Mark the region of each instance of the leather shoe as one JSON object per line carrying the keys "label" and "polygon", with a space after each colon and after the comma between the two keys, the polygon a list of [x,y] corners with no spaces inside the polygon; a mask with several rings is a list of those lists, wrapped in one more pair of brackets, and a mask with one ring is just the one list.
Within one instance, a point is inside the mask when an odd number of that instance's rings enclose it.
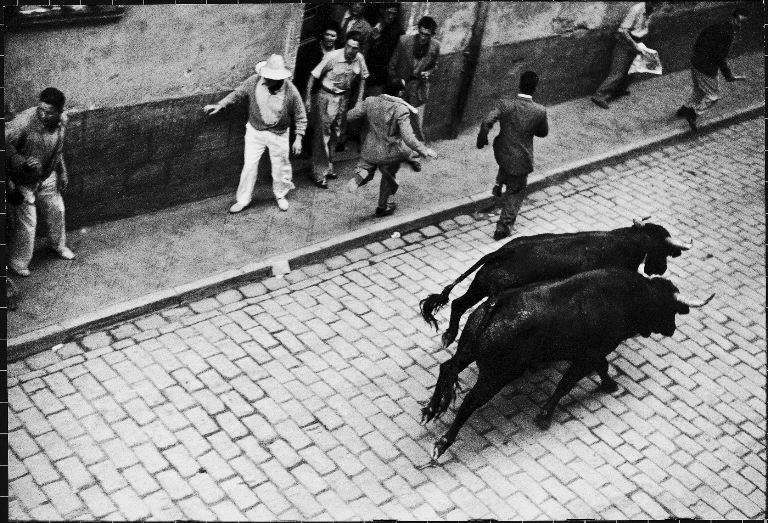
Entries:
{"label": "leather shoe", "polygon": [[338,178],[338,174],[332,171],[329,172],[325,174],[326,179],[336,179]]}
{"label": "leather shoe", "polygon": [[496,184],[492,189],[492,195],[496,197],[501,197],[502,195],[502,186],[498,184]]}
{"label": "leather shoe", "polygon": [[591,97],[591,101],[598,106],[604,109],[609,109],[609,105],[605,100],[595,97]]}
{"label": "leather shoe", "polygon": [[397,207],[395,203],[389,203],[385,208],[379,207],[376,208],[375,213],[376,216],[381,217],[392,215]]}
{"label": "leather shoe", "polygon": [[678,117],[683,117],[688,113],[689,109],[687,106],[683,105],[677,110],[676,115]]}
{"label": "leather shoe", "polygon": [[493,239],[497,241],[505,238],[509,236],[510,236],[510,232],[504,230],[496,229],[493,235]]}
{"label": "leather shoe", "polygon": [[324,180],[320,180],[313,178],[312,179],[313,183],[318,187],[322,189],[328,189],[328,185],[326,181]]}
{"label": "leather shoe", "polygon": [[409,163],[414,172],[421,172],[422,170],[422,165],[420,161],[416,160],[411,160],[413,161],[409,161]]}
{"label": "leather shoe", "polygon": [[694,133],[698,133],[697,120],[697,116],[694,110],[689,110],[685,117],[685,118],[691,129]]}

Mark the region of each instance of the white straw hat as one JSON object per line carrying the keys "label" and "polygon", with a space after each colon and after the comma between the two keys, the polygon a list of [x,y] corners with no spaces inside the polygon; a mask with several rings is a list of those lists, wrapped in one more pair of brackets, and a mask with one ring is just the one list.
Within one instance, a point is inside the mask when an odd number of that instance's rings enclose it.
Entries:
{"label": "white straw hat", "polygon": [[283,57],[277,54],[273,54],[265,61],[259,62],[256,66],[256,73],[262,77],[267,79],[278,80],[282,80],[292,76],[292,72],[286,68]]}

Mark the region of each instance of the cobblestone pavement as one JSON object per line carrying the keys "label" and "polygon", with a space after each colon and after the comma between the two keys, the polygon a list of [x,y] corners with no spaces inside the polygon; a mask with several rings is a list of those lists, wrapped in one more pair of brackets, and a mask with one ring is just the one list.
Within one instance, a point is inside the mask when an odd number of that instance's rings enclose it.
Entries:
{"label": "cobblestone pavement", "polygon": [[[763,120],[757,119],[582,176],[530,196],[515,231],[520,234],[614,228],[629,225],[631,217],[649,215],[682,238],[692,237],[696,248],[671,261],[669,276],[686,294],[718,294],[708,306],[679,317],[675,336],[630,339],[610,359],[621,390],[613,395],[596,393],[596,378],[585,379],[565,400],[549,432],[537,430],[532,418],[560,375],[554,368],[523,377],[474,414],[438,467],[421,468],[455,412],[426,427],[419,425],[420,409],[436,380],[438,364],[450,355],[437,349],[439,336],[418,317],[418,299],[443,287],[481,255],[495,249],[490,218],[465,216],[348,252],[294,272],[106,329],[63,347],[10,365],[8,396],[10,517],[20,519],[301,519],[446,518],[566,519],[761,518],[765,517],[765,324]],[[464,389],[477,377],[472,366],[461,378]]]}

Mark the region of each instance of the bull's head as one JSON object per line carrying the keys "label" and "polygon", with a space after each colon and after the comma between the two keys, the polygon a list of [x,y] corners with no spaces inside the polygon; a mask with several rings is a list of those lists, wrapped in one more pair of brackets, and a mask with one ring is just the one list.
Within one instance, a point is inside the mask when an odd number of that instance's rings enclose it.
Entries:
{"label": "bull's head", "polygon": [[646,254],[644,272],[648,275],[661,275],[665,273],[667,269],[667,257],[677,257],[681,255],[683,251],[691,248],[692,244],[681,241],[672,237],[664,227],[648,222],[644,220],[634,220],[633,229],[641,235],[642,239],[642,244]]}
{"label": "bull's head", "polygon": [[652,333],[657,333],[667,336],[673,335],[676,329],[676,314],[689,314],[691,307],[696,308],[704,306],[714,297],[714,293],[704,300],[687,298],[680,293],[677,287],[668,280],[658,277],[647,280],[651,289],[649,302],[644,305],[650,309],[646,311],[650,320],[641,331],[642,336],[648,336]]}

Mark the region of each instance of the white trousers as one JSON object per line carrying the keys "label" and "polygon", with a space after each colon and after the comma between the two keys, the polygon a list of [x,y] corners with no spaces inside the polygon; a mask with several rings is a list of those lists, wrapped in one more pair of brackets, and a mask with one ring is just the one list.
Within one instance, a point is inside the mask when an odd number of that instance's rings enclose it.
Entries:
{"label": "white trousers", "polygon": [[52,248],[59,251],[66,247],[65,216],[65,211],[63,199],[57,187],[57,176],[55,171],[45,180],[34,185],[18,185],[25,201],[18,206],[13,207],[12,222],[12,232],[9,244],[9,257],[14,266],[21,269],[27,269],[33,255],[37,222],[37,212],[39,208],[48,227],[48,239]]}
{"label": "white trousers", "polygon": [[282,136],[269,131],[261,131],[254,129],[249,122],[246,127],[244,154],[244,164],[241,174],[236,196],[237,203],[243,205],[250,204],[257,176],[259,162],[265,150],[268,149],[272,169],[273,193],[277,199],[285,197],[289,191],[296,187],[292,182],[292,168],[289,158],[289,134],[287,130]]}

